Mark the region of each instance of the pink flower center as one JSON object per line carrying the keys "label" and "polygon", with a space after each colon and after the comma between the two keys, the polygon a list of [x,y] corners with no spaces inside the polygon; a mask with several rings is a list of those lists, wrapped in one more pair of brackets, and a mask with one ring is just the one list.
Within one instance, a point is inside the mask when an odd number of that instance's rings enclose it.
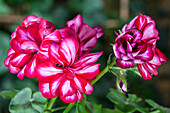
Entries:
{"label": "pink flower center", "polygon": [[66,78],[69,79],[74,79],[75,75],[74,71],[72,69],[68,68],[64,68],[64,73]]}

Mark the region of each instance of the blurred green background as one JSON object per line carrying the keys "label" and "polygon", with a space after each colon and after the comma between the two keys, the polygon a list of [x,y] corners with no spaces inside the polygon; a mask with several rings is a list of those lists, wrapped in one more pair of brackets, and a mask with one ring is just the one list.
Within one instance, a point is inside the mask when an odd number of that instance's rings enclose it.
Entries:
{"label": "blurred green background", "polygon": [[[170,56],[170,10],[169,3],[170,5],[170,0],[0,0],[0,91],[8,89],[21,89],[25,87],[29,87],[36,92],[38,90],[37,79],[27,79],[26,77],[22,80],[18,79],[15,75],[11,74],[8,70],[9,69],[4,66],[3,62],[6,57],[7,50],[10,48],[9,43],[11,37],[10,36],[17,26],[20,26],[23,18],[30,14],[34,14],[37,16],[42,16],[45,20],[51,21],[55,24],[56,28],[61,28],[66,26],[66,21],[67,21],[73,18],[78,14],[82,14],[85,23],[89,24],[91,26],[103,26],[105,34],[99,39],[94,51],[104,51],[103,56],[97,61],[102,64],[100,68],[102,70],[106,66],[106,62],[109,54],[113,52],[110,44],[113,43],[116,36],[113,31],[116,30],[121,29],[124,24],[127,23],[137,15],[140,13],[151,16],[156,23],[156,27],[159,32],[160,39],[157,43],[157,47],[167,56],[167,60]],[[137,76],[132,72],[128,72],[127,78],[128,84],[128,92],[137,94],[140,98],[148,98],[152,99],[161,105],[168,107],[170,107],[170,63],[168,62],[160,66],[158,76],[146,81],[141,78]],[[109,88],[115,88],[115,77],[110,73],[108,73],[94,85],[94,91],[92,95],[88,96],[88,100],[100,104],[105,107],[113,108],[113,104],[106,98],[106,94],[109,92]],[[0,113],[8,113],[8,108],[9,100],[5,100],[0,97]]]}

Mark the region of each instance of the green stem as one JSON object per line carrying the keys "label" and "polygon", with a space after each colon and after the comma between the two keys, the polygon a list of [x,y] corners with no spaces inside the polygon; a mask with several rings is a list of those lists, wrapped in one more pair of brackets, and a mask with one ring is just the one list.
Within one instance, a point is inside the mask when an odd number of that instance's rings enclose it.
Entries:
{"label": "green stem", "polygon": [[90,82],[91,84],[92,85],[96,83],[101,77],[109,71],[109,67],[111,67],[116,63],[115,59],[117,58],[115,57],[114,56],[113,61],[110,65],[105,67],[97,76],[96,79],[95,79]]}
{"label": "green stem", "polygon": [[55,108],[51,110],[52,112],[64,109],[68,106],[63,106],[61,107]]}
{"label": "green stem", "polygon": [[48,110],[51,110],[52,107],[57,98],[57,97],[53,98],[52,98],[49,103],[47,107]]}
{"label": "green stem", "polygon": [[64,111],[63,113],[68,113],[72,108],[75,104],[77,102],[73,103],[70,103]]}

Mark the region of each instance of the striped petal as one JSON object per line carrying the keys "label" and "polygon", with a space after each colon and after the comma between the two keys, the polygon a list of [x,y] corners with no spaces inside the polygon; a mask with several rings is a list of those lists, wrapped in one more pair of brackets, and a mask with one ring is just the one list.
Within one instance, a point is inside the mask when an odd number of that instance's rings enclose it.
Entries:
{"label": "striped petal", "polygon": [[52,95],[49,89],[49,83],[41,82],[40,81],[38,87],[40,92],[41,92],[44,97],[50,99],[50,98],[54,98],[55,96]]}
{"label": "striped petal", "polygon": [[59,74],[63,73],[63,69],[60,68],[55,66],[55,64],[50,61],[46,61],[43,63],[41,63],[37,66],[36,71],[37,79],[40,81],[46,82],[50,82],[53,78],[54,77],[58,74]]}
{"label": "striped petal", "polygon": [[150,73],[149,74],[149,70],[148,72],[143,65],[144,64],[137,64],[138,68],[139,71],[142,76],[145,80],[151,79],[152,77]]}
{"label": "striped petal", "polygon": [[134,66],[134,62],[132,61],[128,61],[117,59],[116,58],[116,62],[118,66],[125,69],[126,68],[133,68]]}

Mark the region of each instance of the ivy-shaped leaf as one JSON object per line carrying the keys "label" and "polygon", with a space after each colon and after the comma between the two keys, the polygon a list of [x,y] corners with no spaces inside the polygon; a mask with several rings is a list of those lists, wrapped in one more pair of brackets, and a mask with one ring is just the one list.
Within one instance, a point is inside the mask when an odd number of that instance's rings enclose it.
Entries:
{"label": "ivy-shaped leaf", "polygon": [[1,95],[3,99],[11,99],[20,91],[16,90],[5,90],[7,91],[1,91],[0,93],[0,97]]}
{"label": "ivy-shaped leaf", "polygon": [[45,103],[46,105],[47,99],[43,97],[41,93],[38,91],[32,94],[32,90],[29,88],[25,88],[19,92],[14,96],[10,102],[9,107],[9,111],[12,113],[42,113],[44,108]]}

